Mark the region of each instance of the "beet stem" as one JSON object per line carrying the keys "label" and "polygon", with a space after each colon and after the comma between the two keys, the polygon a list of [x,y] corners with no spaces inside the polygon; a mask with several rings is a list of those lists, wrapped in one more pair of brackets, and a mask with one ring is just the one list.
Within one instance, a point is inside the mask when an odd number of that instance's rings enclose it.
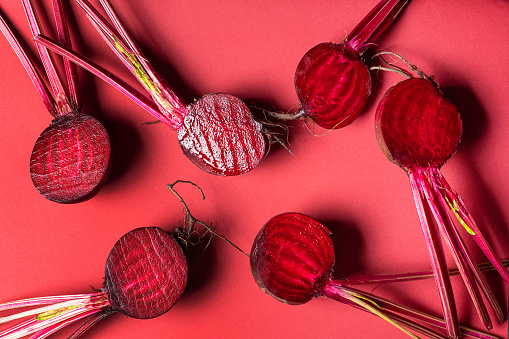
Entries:
{"label": "beet stem", "polygon": [[36,305],[53,304],[71,300],[84,299],[92,297],[97,294],[93,293],[91,294],[65,295],[59,296],[40,297],[36,298],[23,299],[11,302],[4,303],[0,304],[0,311],[10,310],[16,308],[38,306]]}
{"label": "beet stem", "polygon": [[195,233],[195,229],[194,225],[197,223],[205,228],[207,232],[217,237],[226,242],[238,250],[242,253],[249,257],[250,255],[244,251],[239,247],[229,240],[216,232],[212,228],[212,227],[201,221],[193,217],[187,205],[182,197],[174,188],[175,184],[181,183],[190,184],[196,187],[199,191],[203,200],[206,199],[202,189],[196,184],[190,181],[178,180],[171,184],[167,184],[166,186],[179,200],[183,206],[185,214],[184,221],[184,234],[180,235],[178,230],[176,234],[179,234],[179,239],[182,239],[186,244],[194,231]]}
{"label": "beet stem", "polygon": [[[505,317],[502,309],[500,305],[497,301],[492,291],[484,277],[481,273],[473,258],[455,226],[450,216],[447,212],[447,205],[444,198],[442,197],[440,187],[434,180],[434,172],[437,170],[430,168],[425,172],[432,185],[435,197],[443,217],[442,217],[445,222],[445,232],[454,238],[455,244],[461,258],[464,262],[470,279],[475,278],[475,280],[483,292],[486,298],[495,312],[497,317],[500,322],[503,322]],[[486,324],[488,329],[491,325],[490,324]],[[480,299],[480,303],[482,303],[482,299]]]}
{"label": "beet stem", "polygon": [[111,306],[105,291],[102,291],[90,294],[72,295],[25,299],[12,302],[6,303],[0,305],[0,311],[17,308],[41,305],[45,306],[0,318],[0,324],[26,317],[32,317],[21,323],[0,332],[0,337],[7,339],[14,339],[23,337],[27,335],[35,333],[31,338],[44,338],[59,329],[85,317],[90,316],[102,310],[107,309]]}
{"label": "beet stem", "polygon": [[[382,313],[394,322],[414,332],[419,333],[425,335],[430,338],[435,339],[447,339],[447,337],[431,329],[405,317],[399,314],[389,311],[390,307],[383,307],[381,302],[377,301],[375,296],[369,296],[369,294],[359,290],[354,293],[364,300],[368,300],[368,302],[374,305],[378,308],[378,311]],[[348,305],[368,313],[374,314],[368,310],[357,303],[350,300],[345,299],[338,295],[334,295],[334,291],[331,294],[327,296]],[[442,325],[441,328],[445,330],[445,325]],[[353,289],[347,289],[352,293]],[[407,310],[406,306],[404,309]]]}
{"label": "beet stem", "polygon": [[457,313],[452,288],[447,269],[445,255],[442,246],[438,229],[433,223],[430,217],[430,212],[423,191],[426,188],[422,186],[423,179],[419,169],[414,172],[410,172],[409,175],[410,182],[418,214],[434,274],[442,306],[447,329],[448,333],[451,338],[459,338],[459,327]]}
{"label": "beet stem", "polygon": [[441,188],[440,191],[444,199],[456,216],[458,220],[468,233],[472,235],[477,244],[497,269],[497,270],[509,284],[509,272],[483,235],[460,197],[455,193],[442,175],[439,170],[433,170],[433,179],[437,186]]}
{"label": "beet stem", "polygon": [[[383,312],[394,321],[407,328],[415,332],[420,333],[431,339],[448,339],[448,337],[435,331],[412,320],[408,319],[404,317],[399,314],[386,310],[388,309],[383,309]],[[344,303],[361,310],[367,312],[369,312],[362,308],[357,305],[347,301],[344,301]],[[445,329],[445,325],[440,328]]]}
{"label": "beet stem", "polygon": [[[68,84],[69,95],[70,99],[69,100],[72,106],[75,111],[81,111],[81,98],[79,90],[79,85],[77,69],[76,65],[66,58],[63,58],[64,67]],[[55,21],[60,43],[65,46],[72,48],[72,46],[67,19],[67,15],[62,0],[53,0],[53,5]]]}
{"label": "beet stem", "polygon": [[[37,48],[54,94],[58,115],[62,116],[73,111],[59,75],[56,69],[55,61],[54,60],[48,49],[41,45],[37,45]],[[43,34],[43,31],[40,25],[32,0],[22,0],[24,8],[33,36]]]}
{"label": "beet stem", "polygon": [[[363,298],[370,300],[381,308],[391,312],[394,312],[403,316],[411,318],[417,321],[423,322],[433,326],[445,329],[445,321],[442,319],[431,315],[391,301],[382,297],[360,290],[349,287],[343,286],[343,289],[351,291],[358,294]],[[499,338],[489,334],[466,326],[460,326],[462,334],[477,338]],[[337,281],[333,281],[333,283],[340,283],[341,279]]]}
{"label": "beet stem", "polygon": [[51,326],[39,331],[30,337],[30,339],[43,339],[48,337],[63,328],[76,322],[80,320],[91,316],[95,317],[96,315],[101,313],[101,310],[91,310],[93,311],[86,312],[68,320],[63,321],[60,323],[55,324]]}
{"label": "beet stem", "polygon": [[110,315],[116,312],[107,309],[101,311],[97,313],[91,318],[90,318],[84,323],[74,332],[72,334],[68,339],[76,339],[80,337],[91,328],[100,321]]}
{"label": "beet stem", "polygon": [[[136,57],[136,61],[140,63],[150,78],[155,84],[147,88],[156,88],[156,91],[152,90],[151,93],[156,96],[154,98],[158,104],[160,104],[165,110],[169,109],[168,104],[182,114],[186,110],[184,101],[173,88],[166,83],[163,86],[163,81],[159,76],[136,43],[134,39],[124,26],[122,24],[111,3],[107,0],[100,0],[101,5],[114,25],[123,40],[129,47],[131,51],[130,55]],[[156,94],[163,91],[164,97],[160,99]]]}
{"label": "beet stem", "polygon": [[[400,282],[405,282],[433,278],[434,274],[432,270],[426,270],[424,271],[419,271],[403,273],[389,274],[362,275],[350,276],[340,279],[341,284],[349,286],[352,285],[359,285],[380,284]],[[479,269],[482,272],[497,270],[496,269],[491,262],[484,262],[476,265]],[[460,274],[458,268],[449,268],[449,275],[452,276]],[[505,266],[509,265],[509,258],[501,261]]]}
{"label": "beet stem", "polygon": [[79,66],[97,76],[114,87],[146,110],[160,120],[164,118],[153,101],[145,96],[140,92],[126,82],[107,70],[84,57],[49,38],[43,35],[34,37],[35,42],[45,46],[53,51],[66,57]]}
{"label": "beet stem", "polygon": [[381,0],[352,31],[347,37],[345,41],[350,47],[359,52],[369,41],[375,40],[378,36],[382,34],[385,29],[390,26],[409,1],[410,0]]}
{"label": "beet stem", "polygon": [[386,315],[380,307],[370,299],[365,297],[362,297],[357,293],[352,290],[348,290],[339,285],[333,284],[330,281],[326,286],[323,293],[326,296],[330,298],[341,302],[343,298],[344,299],[377,316],[388,322],[397,328],[413,338],[420,338],[403,327]]}
{"label": "beet stem", "polygon": [[121,23],[114,11],[112,6],[107,2],[101,2],[115,28],[113,28],[99,12],[86,0],[77,0],[78,3],[85,12],[87,16],[100,35],[117,56],[131,72],[145,89],[150,93],[155,103],[159,106],[163,119],[157,118],[175,130],[177,130],[182,126],[184,117],[187,111],[186,106],[183,101],[173,89],[166,84],[163,85],[160,78],[146,59],[130,35]]}
{"label": "beet stem", "polygon": [[[372,313],[373,306],[377,312],[384,315],[383,319],[389,318],[393,324],[394,322],[411,330],[425,335],[430,338],[447,338],[441,334],[436,332],[417,322],[418,321],[441,329],[446,331],[446,322],[442,319],[420,311],[401,305],[386,299],[367,292],[342,285],[342,280],[335,279],[331,279],[327,284],[322,295],[344,303],[367,312]],[[470,337],[488,339],[496,339],[499,337],[465,326],[461,326],[460,329],[462,334]],[[353,296],[358,299],[347,298],[347,295]],[[365,304],[371,306],[366,309]],[[358,302],[360,299],[364,304]]]}
{"label": "beet stem", "polygon": [[451,253],[455,262],[459,269],[461,275],[479,316],[485,325],[487,329],[492,329],[492,324],[490,318],[479,291],[473,271],[475,265],[470,266],[473,261],[467,249],[458,233],[456,231],[445,206],[439,196],[436,195],[436,186],[430,187],[430,174],[428,169],[424,169],[422,179],[423,190],[430,209]]}
{"label": "beet stem", "polygon": [[7,24],[1,12],[0,14],[0,29],[10,44],[17,55],[32,81],[43,101],[46,108],[51,115],[55,117],[58,115],[56,104],[51,93],[45,83],[37,69],[26,53],[24,49]]}

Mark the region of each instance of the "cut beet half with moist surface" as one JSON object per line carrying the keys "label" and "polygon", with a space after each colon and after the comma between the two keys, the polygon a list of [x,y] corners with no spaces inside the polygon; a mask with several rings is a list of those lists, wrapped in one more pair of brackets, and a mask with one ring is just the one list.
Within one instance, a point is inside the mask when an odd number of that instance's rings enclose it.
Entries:
{"label": "cut beet half with moist surface", "polygon": [[[111,149],[109,136],[103,125],[96,119],[80,112],[81,107],[76,66],[64,58],[64,64],[68,84],[67,92],[60,79],[56,64],[46,48],[38,45],[38,49],[47,77],[52,89],[53,95],[21,44],[2,17],[0,23],[0,28],[18,56],[42,98],[47,109],[54,118],[50,126],[43,131],[35,143],[30,160],[30,173],[35,188],[46,198],[53,201],[63,203],[72,203],[86,200],[95,194],[107,177],[110,166],[110,157]],[[53,3],[58,32],[61,42],[65,45],[70,46],[69,34],[61,0],[55,0]],[[22,0],[33,35],[41,34],[43,30],[40,26],[31,0]]]}
{"label": "cut beet half with moist surface", "polygon": [[[378,142],[382,150],[389,160],[401,167],[408,175],[421,226],[430,258],[450,338],[457,338],[460,333],[452,287],[447,270],[442,238],[450,251],[459,270],[476,310],[487,329],[492,329],[492,323],[483,300],[483,296],[491,306],[499,321],[503,321],[504,314],[485,279],[479,270],[463,239],[463,235],[472,236],[487,257],[506,281],[509,282],[509,273],[486,239],[482,234],[463,201],[447,182],[439,170],[455,151],[461,140],[462,122],[455,105],[449,101],[435,82],[429,77],[420,73],[422,78],[410,78],[400,82],[390,88],[385,94],[378,105],[375,117],[375,128]],[[459,228],[452,219],[458,219]]]}
{"label": "cut beet half with moist surface", "polygon": [[[422,334],[430,338],[447,338],[437,331],[445,332],[445,324],[444,320],[393,302],[370,293],[353,288],[349,285],[370,283],[377,284],[383,282],[397,281],[390,277],[365,276],[360,280],[338,279],[333,277],[332,270],[335,262],[334,247],[330,235],[330,231],[323,225],[309,216],[299,213],[285,213],[276,216],[269,220],[261,229],[255,239],[251,250],[250,261],[251,271],[256,282],[260,288],[275,299],[284,303],[295,305],[304,304],[316,297],[327,297],[380,317],[412,337],[418,338],[415,333]],[[493,336],[473,329],[462,327],[463,334],[467,334],[478,338],[496,338]],[[403,279],[412,279],[416,276],[410,273],[398,276]],[[433,325],[433,329],[428,328],[429,324]]]}
{"label": "cut beet half with moist surface", "polygon": [[108,82],[144,108],[155,117],[177,132],[180,145],[185,155],[201,169],[210,174],[228,176],[244,174],[257,166],[265,156],[268,150],[268,141],[262,124],[255,120],[246,104],[232,94],[216,93],[207,95],[188,104],[154,69],[120,21],[108,0],[99,0],[110,22],[86,0],[77,0],[101,36],[149,94],[148,98],[105,69],[71,50],[42,35],[35,37],[35,41],[64,56]]}

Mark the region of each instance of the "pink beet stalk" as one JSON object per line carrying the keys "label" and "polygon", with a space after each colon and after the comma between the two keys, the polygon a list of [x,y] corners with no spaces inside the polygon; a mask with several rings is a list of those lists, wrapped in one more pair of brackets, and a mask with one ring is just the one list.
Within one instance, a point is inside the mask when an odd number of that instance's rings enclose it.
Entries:
{"label": "pink beet stalk", "polygon": [[[108,134],[102,124],[93,117],[80,113],[80,99],[75,66],[64,60],[68,83],[69,96],[67,93],[56,69],[54,60],[48,50],[43,45],[38,45],[38,50],[48,78],[52,91],[48,89],[42,77],[15,36],[2,17],[0,21],[0,28],[15,51],[33,82],[47,109],[54,118],[51,125],[41,133],[35,144],[30,161],[30,174],[35,187],[43,196],[50,200],[62,203],[70,203],[82,201],[93,196],[105,180],[108,173],[110,162],[110,142]],[[61,0],[53,0],[53,4],[60,42],[70,47],[70,40]],[[29,0],[22,0],[33,35],[42,34],[42,29],[34,12],[33,3]]]}
{"label": "pink beet stalk", "polygon": [[[413,338],[418,338],[417,334],[421,334],[431,338],[446,338],[440,331],[445,331],[448,322],[433,316],[392,302],[369,293],[349,287],[347,279],[337,279],[332,276],[332,270],[335,261],[334,250],[329,230],[325,226],[308,216],[298,213],[286,213],[277,216],[268,221],[258,234],[253,244],[250,258],[252,274],[259,287],[274,298],[284,303],[296,305],[303,304],[318,296],[328,297],[380,317],[398,328]],[[497,338],[489,334],[466,327],[460,327],[460,333],[477,338]],[[429,328],[425,324],[436,329]]]}
{"label": "pink beet stalk", "polygon": [[[425,279],[434,278],[433,270],[426,270],[422,271],[418,271],[402,273],[366,275],[358,275],[346,277],[342,279],[338,279],[345,285],[351,286],[352,285],[359,285],[376,284],[400,282],[405,282]],[[480,271],[486,272],[496,270],[496,269],[491,262],[483,262],[485,263],[476,264]],[[450,276],[461,274],[458,268],[449,268],[448,272]],[[501,261],[506,268],[509,264],[509,260],[507,259]]]}
{"label": "pink beet stalk", "polygon": [[504,315],[497,301],[477,266],[452,218],[454,214],[464,230],[474,238],[495,268],[509,283],[509,273],[482,234],[460,198],[451,188],[441,173],[440,168],[456,149],[461,139],[462,123],[460,116],[455,107],[444,95],[436,83],[414,66],[410,65],[421,77],[404,80],[390,88],[379,103],[375,118],[377,139],[382,150],[390,160],[402,168],[408,175],[423,232],[428,249],[447,324],[450,337],[455,338],[459,336],[459,329],[453,295],[448,276],[441,241],[441,235],[453,257],[477,311],[487,329],[491,329],[492,325],[489,315],[483,301],[482,294],[486,298],[500,322],[504,320]]}
{"label": "pink beet stalk", "polygon": [[81,1],[77,0],[78,4],[84,9],[94,26],[115,53],[124,64],[133,74],[140,83],[151,96],[162,114],[161,121],[175,130],[179,130],[183,124],[184,118],[187,113],[186,104],[182,98],[156,73],[133,39],[121,23],[109,2],[101,2],[108,16],[112,20],[113,28],[100,13],[86,0]]}
{"label": "pink beet stalk", "polygon": [[387,0],[385,1],[380,1],[356,27],[352,30],[343,43],[347,45],[352,49],[358,52],[362,52],[362,49],[366,48],[368,44],[376,40],[392,23],[410,0],[401,1],[393,0]]}
{"label": "pink beet stalk", "polygon": [[34,36],[38,43],[63,55],[111,84],[138,103],[155,117],[177,132],[178,140],[185,155],[197,166],[208,173],[224,176],[243,174],[255,168],[265,156],[267,151],[266,132],[261,124],[255,120],[247,106],[238,98],[228,94],[220,93],[205,95],[201,99],[188,103],[156,72],[120,21],[110,3],[105,0],[100,1],[111,23],[104,17],[86,0],[77,0],[101,36],[149,94],[151,99],[142,96],[111,73],[69,49],[41,35]]}
{"label": "pink beet stalk", "polygon": [[276,118],[288,120],[298,119],[304,117],[309,117],[319,126],[329,129],[337,129],[348,125],[353,122],[363,109],[371,92],[371,79],[369,70],[361,58],[362,54],[385,29],[389,27],[410,0],[381,0],[351,32],[341,44],[328,43],[322,43],[314,47],[306,53],[297,66],[294,82],[297,94],[302,107],[294,114],[267,113]]}

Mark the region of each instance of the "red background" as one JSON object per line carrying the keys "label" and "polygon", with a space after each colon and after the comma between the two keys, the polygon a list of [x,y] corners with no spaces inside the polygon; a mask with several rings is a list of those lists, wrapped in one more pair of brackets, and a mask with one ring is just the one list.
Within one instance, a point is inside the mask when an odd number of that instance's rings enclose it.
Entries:
{"label": "red background", "polygon": [[[352,125],[319,137],[311,134],[300,121],[292,125],[289,142],[293,155],[276,146],[254,171],[241,176],[225,178],[208,175],[192,165],[180,150],[175,133],[163,124],[141,125],[154,118],[110,86],[84,72],[80,72],[85,112],[101,120],[110,132],[115,156],[111,176],[96,197],[80,204],[62,205],[47,200],[36,191],[29,176],[29,157],[37,137],[52,121],[21,64],[5,39],[1,38],[0,191],[0,302],[48,295],[86,293],[101,285],[106,257],[118,238],[133,228],[155,225],[171,231],[182,215],[182,205],[164,186],[178,179],[191,180],[202,187],[207,198],[203,202],[193,187],[177,186],[196,218],[215,224],[217,231],[248,252],[259,229],[274,215],[289,211],[303,212],[326,224],[334,232],[337,260],[335,271],[338,276],[424,270],[430,266],[406,174],[386,159],[375,140],[373,117],[376,104],[387,88],[403,78],[395,74],[373,74],[373,94],[365,111]],[[292,83],[297,61],[312,47],[321,42],[340,42],[377,1],[271,1],[203,1],[125,0],[112,2],[155,68],[188,100],[213,92],[225,92],[284,111],[299,103]],[[433,74],[451,100],[458,106],[464,121],[464,136],[458,151],[443,168],[444,175],[462,197],[499,254],[509,259],[509,163],[507,157],[509,146],[509,79],[507,69],[509,49],[509,2],[505,0],[435,1],[413,0],[395,24],[378,41],[381,48],[398,52],[429,74]],[[87,338],[384,338],[407,338],[404,334],[378,318],[330,300],[318,299],[301,306],[288,306],[269,297],[258,288],[251,275],[248,258],[217,238],[195,267],[187,290],[172,311],[154,320],[134,320],[118,314],[105,319],[87,334]],[[73,39],[76,49],[137,85],[95,32],[81,10],[71,0]],[[433,280],[366,288],[382,296],[439,316],[440,308]],[[453,278],[461,322],[480,328],[480,324],[459,278]],[[0,8],[25,39],[30,35],[20,1],[4,1]],[[506,309],[507,287],[495,273],[487,276]],[[493,333],[506,336],[507,323],[496,324]],[[54,338],[68,337],[71,327]]]}

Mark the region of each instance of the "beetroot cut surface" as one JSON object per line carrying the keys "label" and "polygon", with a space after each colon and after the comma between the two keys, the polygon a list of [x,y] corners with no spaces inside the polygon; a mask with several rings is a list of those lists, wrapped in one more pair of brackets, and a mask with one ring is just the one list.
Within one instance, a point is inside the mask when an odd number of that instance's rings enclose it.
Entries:
{"label": "beetroot cut surface", "polygon": [[183,292],[187,282],[188,270],[186,258],[181,247],[172,235],[159,228],[153,227],[135,229],[120,238],[111,251],[106,264],[104,289],[107,293],[113,309],[134,318],[144,319],[156,317],[168,311],[177,301]]}
{"label": "beetroot cut surface", "polygon": [[57,117],[49,127],[44,130],[37,140],[31,155],[30,164],[30,173],[34,185],[41,194],[50,200],[63,203],[75,202],[86,197],[90,197],[106,178],[110,165],[110,140],[107,132],[101,123],[94,118],[80,113],[70,113],[63,116]]}
{"label": "beetroot cut surface", "polygon": [[252,115],[245,103],[236,97],[228,94],[215,93],[205,96],[190,105],[189,113],[184,119],[182,127],[177,131],[180,145],[186,156],[201,169],[211,174],[227,176],[243,174],[256,167],[266,154],[266,145],[265,138],[262,132],[262,125],[254,120]]}

